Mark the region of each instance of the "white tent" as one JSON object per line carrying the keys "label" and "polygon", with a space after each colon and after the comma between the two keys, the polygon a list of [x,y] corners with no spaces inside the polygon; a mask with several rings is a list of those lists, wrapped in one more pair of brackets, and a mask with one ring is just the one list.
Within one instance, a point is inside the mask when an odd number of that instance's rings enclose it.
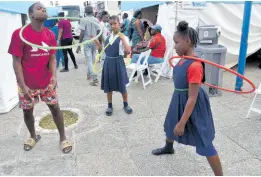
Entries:
{"label": "white tent", "polygon": [[[180,21],[184,20],[188,22],[190,26],[194,27],[198,26],[207,25],[214,25],[219,26],[221,31],[221,35],[219,38],[219,44],[227,47],[227,52],[226,65],[229,66],[237,65],[240,47],[242,26],[244,10],[244,2],[239,3],[235,2],[220,3],[218,2],[207,2],[205,7],[187,7],[185,8],[183,3],[166,3],[159,6],[158,18],[157,23],[163,25],[164,35],[166,32],[166,37],[168,38],[170,34],[173,34],[175,30],[175,25]],[[257,3],[254,3],[252,9],[250,27],[249,32],[248,45],[247,56],[252,54],[261,48],[261,4]],[[169,45],[173,45],[173,41],[169,40]],[[165,25],[168,25],[168,28],[165,28]]]}
{"label": "white tent", "polygon": [[13,108],[17,105],[18,101],[18,90],[15,73],[14,72],[12,62],[12,56],[8,53],[8,49],[11,39],[12,34],[14,31],[22,26],[22,17],[21,19],[22,14],[27,14],[28,7],[35,2],[31,1],[22,1],[24,2],[16,1],[1,1],[0,4],[0,36],[1,40],[0,47],[0,51],[1,55],[0,60],[0,114],[9,112]]}
{"label": "white tent", "polygon": [[[167,47],[173,48],[173,40],[172,40],[175,29],[178,22],[184,20],[188,22],[190,26],[194,27],[199,26],[210,25],[214,25],[220,27],[221,36],[219,38],[219,44],[227,47],[226,66],[231,67],[237,64],[239,55],[244,9],[244,1],[235,1],[221,2],[215,1],[209,2],[203,1],[199,2],[189,1],[178,1],[174,2],[159,1],[153,3],[149,2],[154,6],[158,4],[157,24],[160,24],[163,28],[162,32],[165,37],[167,41]],[[247,56],[252,54],[261,48],[261,2],[253,2],[252,9],[249,33],[248,44]],[[143,10],[150,8],[150,3],[147,6],[145,0],[142,4],[134,5],[125,4],[125,10],[129,5],[133,10],[143,8]],[[169,68],[166,68],[164,73],[168,75],[169,71]],[[175,55],[174,51],[172,55]],[[144,7],[140,6],[143,5]]]}

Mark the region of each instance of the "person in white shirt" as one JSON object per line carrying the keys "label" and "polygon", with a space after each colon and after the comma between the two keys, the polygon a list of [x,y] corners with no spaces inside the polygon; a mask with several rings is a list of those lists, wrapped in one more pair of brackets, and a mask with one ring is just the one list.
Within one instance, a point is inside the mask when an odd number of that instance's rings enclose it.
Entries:
{"label": "person in white shirt", "polygon": [[103,41],[104,43],[109,35],[110,37],[110,32],[107,26],[108,26],[109,19],[109,15],[107,11],[102,11],[101,15],[102,21],[100,23],[101,27],[102,25],[103,37]]}
{"label": "person in white shirt", "polygon": [[[89,40],[93,38],[98,34],[101,29],[100,28],[98,19],[93,16],[93,8],[92,6],[88,6],[85,8],[85,12],[87,15],[87,17],[82,19],[81,18],[80,25],[79,29],[80,27],[81,32],[79,40],[79,43],[82,43],[84,41]],[[99,83],[97,74],[92,71],[93,64],[96,58],[97,52],[97,46],[99,51],[102,47],[102,46],[98,40],[94,40],[96,41],[84,45],[84,54],[87,61],[88,66],[87,67],[87,80],[91,80],[90,84],[93,86],[98,86]],[[79,53],[81,49],[80,45],[75,52]]]}

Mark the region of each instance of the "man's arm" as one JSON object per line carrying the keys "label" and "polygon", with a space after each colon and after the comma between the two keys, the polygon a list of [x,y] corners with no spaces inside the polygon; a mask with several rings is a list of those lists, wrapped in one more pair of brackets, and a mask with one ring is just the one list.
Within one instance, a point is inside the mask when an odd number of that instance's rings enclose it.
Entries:
{"label": "man's arm", "polygon": [[28,100],[32,100],[29,90],[30,90],[27,86],[24,81],[24,76],[21,62],[21,58],[19,57],[15,57],[17,56],[12,55],[13,59],[13,67],[15,72],[16,78],[20,88],[21,88],[25,98]]}
{"label": "man's arm", "polygon": [[[81,30],[79,38],[79,43],[82,43],[84,38],[85,31],[86,27],[85,21],[82,19],[80,20],[79,29]],[[78,46],[76,50],[76,53],[79,53],[81,50],[81,46]]]}
{"label": "man's arm", "polygon": [[50,57],[49,64],[49,68],[52,75],[52,77],[56,77],[56,58],[55,54],[52,54]]}
{"label": "man's arm", "polygon": [[[102,50],[102,45],[101,42],[104,43],[104,40],[106,40],[104,39],[102,34],[99,36],[98,40],[94,40],[94,43],[97,45],[99,52]],[[97,36],[100,33],[101,29],[99,29],[97,30]],[[101,41],[101,42],[100,41]]]}
{"label": "man's arm", "polygon": [[[82,43],[83,42],[84,34],[85,34],[85,30],[82,30],[82,28],[80,34],[79,39],[79,43]],[[81,46],[78,46],[76,50],[76,53],[79,53],[81,50]]]}
{"label": "man's arm", "polygon": [[61,28],[59,28],[58,39],[58,41],[60,41],[63,33],[63,29]]}
{"label": "man's arm", "polygon": [[[49,51],[50,55],[49,63],[48,67],[50,71],[52,76],[50,82],[50,84],[54,86],[55,87],[57,86],[56,73],[56,50],[51,50]],[[53,47],[57,46],[55,38],[55,36],[52,32],[51,37],[51,46]]]}
{"label": "man's arm", "polygon": [[[101,42],[104,43],[105,41],[104,36],[103,38],[103,34],[104,30],[101,35],[100,35],[98,39],[100,43]],[[100,32],[102,30],[100,29],[98,30],[97,31],[97,36]]]}
{"label": "man's arm", "polygon": [[12,58],[13,56],[13,66],[15,73],[19,86],[23,89],[26,87],[24,80],[23,69],[22,70],[21,58],[17,57],[13,55]]}
{"label": "man's arm", "polygon": [[20,87],[24,90],[25,87],[28,87],[25,85],[24,78],[22,63],[21,63],[22,61],[24,48],[24,44],[22,40],[20,39],[19,34],[19,30],[16,30],[12,35],[12,36],[10,44],[8,51],[8,53],[12,55],[13,61],[13,69],[14,69],[17,80],[18,83]]}
{"label": "man's arm", "polygon": [[[79,39],[79,43],[82,43],[83,41],[84,36],[85,32],[86,31],[82,30],[81,31]],[[97,48],[102,48],[101,44],[100,44],[99,40],[94,40],[94,43],[99,47]],[[102,36],[102,35],[101,34],[101,36]],[[100,38],[99,37],[99,39],[100,39]]]}
{"label": "man's arm", "polygon": [[79,43],[82,43],[83,41],[84,36],[85,32],[84,30],[81,30],[79,38]]}
{"label": "man's arm", "polygon": [[59,28],[58,36],[57,40],[60,41],[62,37],[63,31],[63,26],[59,21],[58,23],[58,30]]}
{"label": "man's arm", "polygon": [[138,32],[139,34],[142,39],[143,41],[144,39],[144,35],[142,29],[142,25],[140,20],[136,20],[135,24]]}
{"label": "man's arm", "polygon": [[79,38],[79,43],[82,43],[83,41],[86,28],[86,21],[83,19],[80,20],[79,29],[81,30]]}

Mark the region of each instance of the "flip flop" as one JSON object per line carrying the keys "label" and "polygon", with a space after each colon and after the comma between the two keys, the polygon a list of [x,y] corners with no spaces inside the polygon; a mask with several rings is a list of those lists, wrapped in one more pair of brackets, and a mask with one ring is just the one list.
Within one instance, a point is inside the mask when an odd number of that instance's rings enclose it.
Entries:
{"label": "flip flop", "polygon": [[61,142],[61,148],[64,154],[67,154],[71,152],[72,150],[72,143],[70,141],[66,140],[65,140]]}
{"label": "flip flop", "polygon": [[42,138],[40,137],[42,136],[38,135],[37,134],[36,139],[31,138],[27,139],[24,143],[24,149],[25,151],[29,151],[35,146],[37,142],[40,142],[38,141]]}

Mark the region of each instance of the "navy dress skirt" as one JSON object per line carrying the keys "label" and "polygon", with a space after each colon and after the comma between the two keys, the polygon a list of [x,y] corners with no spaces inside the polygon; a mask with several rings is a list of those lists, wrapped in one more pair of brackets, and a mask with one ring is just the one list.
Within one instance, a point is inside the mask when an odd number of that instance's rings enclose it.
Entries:
{"label": "navy dress skirt", "polygon": [[189,145],[197,147],[206,147],[211,146],[215,136],[215,131],[214,124],[212,116],[210,104],[208,96],[204,90],[200,87],[196,104],[192,113],[186,124],[183,136],[174,136],[174,130],[176,125],[182,117],[188,98],[188,90],[189,86],[187,78],[187,71],[190,65],[196,61],[192,60],[187,60],[181,65],[178,63],[174,68],[173,73],[174,71],[174,80],[175,90],[173,94],[172,98],[165,121],[164,126],[164,130],[168,139],[171,139],[178,142],[182,144]]}
{"label": "navy dress skirt", "polygon": [[[105,51],[105,55],[106,55],[104,63],[102,72],[101,85],[101,89],[106,93],[115,91],[119,92],[123,94],[127,92],[126,90],[126,86],[129,82],[123,56],[119,55],[119,47],[121,39],[117,38],[113,43],[113,44],[106,48]],[[105,43],[105,47],[108,43],[110,37],[108,37]]]}

